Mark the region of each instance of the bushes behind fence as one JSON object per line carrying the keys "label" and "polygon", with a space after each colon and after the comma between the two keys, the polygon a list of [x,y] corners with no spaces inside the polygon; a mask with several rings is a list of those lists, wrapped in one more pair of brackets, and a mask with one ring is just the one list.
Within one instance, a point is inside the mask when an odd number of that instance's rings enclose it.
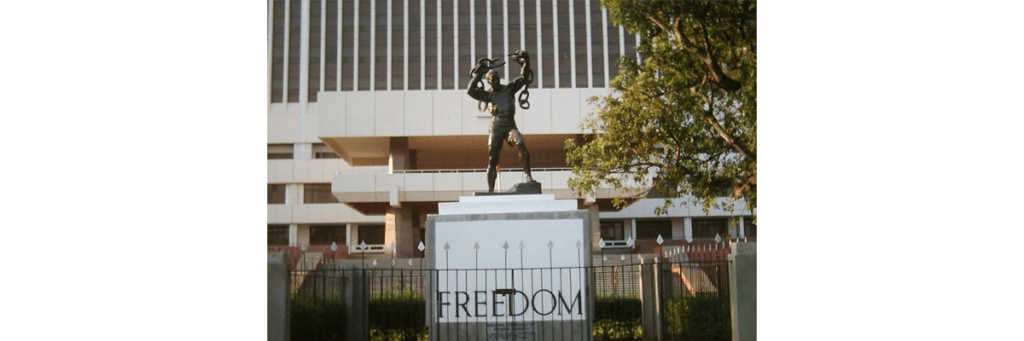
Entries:
{"label": "bushes behind fence", "polygon": [[412,291],[405,292],[390,292],[373,295],[369,303],[369,317],[371,340],[426,340],[427,334],[425,327],[425,301],[421,293]]}
{"label": "bushes behind fence", "polygon": [[595,319],[593,322],[593,336],[595,340],[634,340],[639,339],[642,335],[642,320],[641,322],[642,303],[639,298],[631,297],[598,297],[595,301]]}
{"label": "bushes behind fence", "polygon": [[673,297],[667,300],[664,313],[669,335],[674,340],[714,340],[727,341],[731,339],[730,308],[728,296],[698,293],[694,296],[687,295]]}
{"label": "bushes behind fence", "polygon": [[291,327],[290,332],[292,340],[345,340],[346,312],[345,304],[337,297],[314,296],[310,293],[299,293],[291,298],[291,314],[290,321]]}

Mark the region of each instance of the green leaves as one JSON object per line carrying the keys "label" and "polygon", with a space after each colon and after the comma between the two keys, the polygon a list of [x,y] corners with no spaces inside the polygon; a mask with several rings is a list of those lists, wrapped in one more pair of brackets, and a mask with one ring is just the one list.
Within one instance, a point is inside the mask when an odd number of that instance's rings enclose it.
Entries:
{"label": "green leaves", "polygon": [[605,0],[601,3],[608,7],[611,21],[642,37],[637,48],[643,59],[639,62],[626,57],[619,60],[620,72],[610,83],[613,94],[595,100],[599,109],[581,124],[589,135],[581,141],[566,141],[567,163],[574,169],[569,185],[581,196],[606,186],[632,193],[615,201],[621,205],[633,199],[650,196],[666,197],[692,195],[706,209],[721,205],[718,199],[725,193],[732,200],[745,199],[749,208],[756,208],[756,2],[639,1]]}

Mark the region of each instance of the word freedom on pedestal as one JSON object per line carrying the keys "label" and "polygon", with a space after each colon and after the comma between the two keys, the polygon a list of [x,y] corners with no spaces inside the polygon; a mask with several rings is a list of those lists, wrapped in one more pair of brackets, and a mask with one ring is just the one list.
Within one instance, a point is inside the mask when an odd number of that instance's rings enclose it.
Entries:
{"label": "word freedom on pedestal", "polygon": [[553,319],[583,319],[583,308],[582,291],[578,290],[567,299],[559,289],[556,293],[546,289],[535,290],[532,294],[512,289],[480,291],[437,291],[438,318],[442,320],[458,318],[485,318],[508,317],[522,317],[526,320]]}

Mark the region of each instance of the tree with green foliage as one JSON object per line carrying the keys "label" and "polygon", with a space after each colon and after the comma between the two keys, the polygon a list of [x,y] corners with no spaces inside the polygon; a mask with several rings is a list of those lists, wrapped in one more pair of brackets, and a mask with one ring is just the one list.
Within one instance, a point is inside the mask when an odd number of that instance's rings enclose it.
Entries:
{"label": "tree with green foliage", "polygon": [[[625,57],[619,61],[620,72],[610,83],[611,95],[590,99],[599,108],[582,123],[588,134],[580,141],[566,141],[567,161],[574,171],[569,184],[580,196],[595,192],[598,187],[609,186],[631,194],[615,198],[615,204],[621,207],[628,201],[646,197],[665,197],[667,202],[657,210],[661,214],[672,204],[671,199],[690,195],[707,211],[714,206],[733,207],[736,200],[745,199],[748,210],[756,207],[756,1],[714,1],[602,0],[602,5],[608,8],[610,21],[641,37],[637,47],[641,62]],[[722,195],[732,199],[720,203]]]}

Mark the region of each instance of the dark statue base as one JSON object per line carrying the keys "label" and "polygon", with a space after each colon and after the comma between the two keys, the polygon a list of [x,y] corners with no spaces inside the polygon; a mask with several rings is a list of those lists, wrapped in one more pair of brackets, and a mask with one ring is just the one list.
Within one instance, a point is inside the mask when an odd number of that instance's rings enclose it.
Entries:
{"label": "dark statue base", "polygon": [[519,183],[511,187],[508,191],[504,192],[496,192],[492,193],[484,192],[475,192],[474,195],[477,196],[505,195],[513,195],[536,194],[542,194],[541,189],[541,183],[536,181],[530,182]]}

